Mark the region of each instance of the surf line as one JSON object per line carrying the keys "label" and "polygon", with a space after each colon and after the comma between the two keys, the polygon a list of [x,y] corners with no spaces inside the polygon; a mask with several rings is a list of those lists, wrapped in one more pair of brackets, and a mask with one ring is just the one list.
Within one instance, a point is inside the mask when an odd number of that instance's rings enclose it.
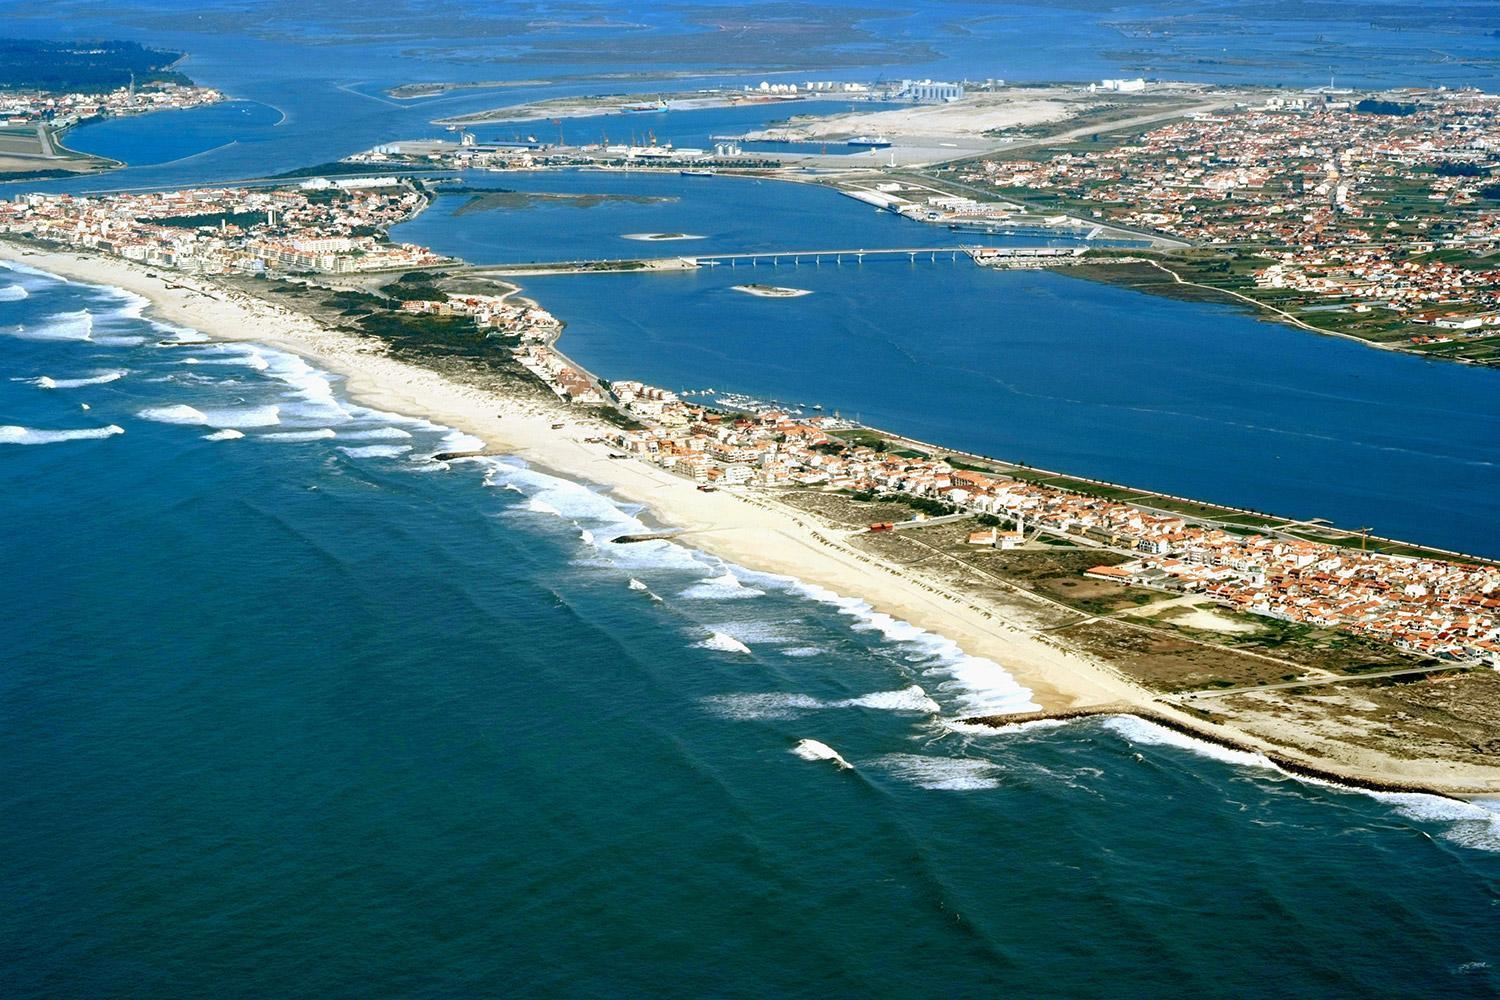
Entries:
{"label": "surf line", "polygon": [[1098,717],[1129,716],[1157,725],[1182,735],[1227,749],[1263,757],[1276,768],[1290,775],[1363,791],[1426,794],[1461,802],[1469,801],[1460,794],[1426,785],[1345,774],[1295,760],[1278,751],[1231,738],[1206,727],[1199,727],[1175,717],[1123,703],[1074,709],[971,717],[958,720],[959,724],[987,727],[998,731],[1044,720],[1067,721]]}

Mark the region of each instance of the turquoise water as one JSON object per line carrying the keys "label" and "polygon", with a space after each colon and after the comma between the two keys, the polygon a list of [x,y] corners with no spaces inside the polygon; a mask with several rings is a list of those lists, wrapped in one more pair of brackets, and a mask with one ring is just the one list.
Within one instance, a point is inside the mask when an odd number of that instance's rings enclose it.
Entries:
{"label": "turquoise water", "polygon": [[[0,541],[14,616],[0,687],[0,991],[9,996],[295,996],[536,994],[905,995],[934,991],[1133,997],[1175,992],[1260,996],[1486,996],[1499,989],[1492,922],[1500,871],[1500,821],[1480,808],[1422,796],[1371,796],[1292,780],[1249,756],[1216,751],[1131,720],[1104,720],[996,735],[959,732],[943,722],[968,710],[1022,707],[1028,697],[998,668],[829,593],[745,571],[668,543],[622,549],[605,540],[638,524],[633,509],[505,459],[440,466],[420,456],[464,443],[447,430],[352,404],[335,380],[265,347],[210,345],[139,318],[140,303],[120,295],[15,272],[0,279],[0,512],[9,528]],[[855,766],[847,772],[788,752],[807,737],[832,745]]]}

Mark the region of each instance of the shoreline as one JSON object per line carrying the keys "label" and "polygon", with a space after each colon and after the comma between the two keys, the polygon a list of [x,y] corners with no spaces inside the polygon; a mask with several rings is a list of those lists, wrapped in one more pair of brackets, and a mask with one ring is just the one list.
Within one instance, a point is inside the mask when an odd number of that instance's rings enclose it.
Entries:
{"label": "shoreline", "polygon": [[[148,300],[157,318],[196,330],[216,340],[262,343],[303,357],[344,378],[346,393],[362,405],[437,421],[485,441],[485,453],[512,454],[549,473],[604,488],[614,497],[645,505],[654,521],[674,530],[685,544],[751,570],[779,574],[868,602],[873,609],[955,642],[966,654],[992,661],[1030,693],[1043,714],[1129,714],[1164,723],[1206,741],[1261,754],[1317,777],[1357,787],[1398,787],[1448,796],[1500,793],[1500,777],[1467,775],[1461,766],[1373,755],[1366,765],[1318,758],[1222,723],[1209,723],[1178,709],[1101,662],[1046,639],[1030,625],[976,599],[879,560],[838,540],[836,533],[769,496],[750,491],[700,492],[692,482],[645,462],[610,460],[610,447],[582,441],[608,425],[566,406],[512,397],[452,380],[436,371],[386,355],[376,341],[321,326],[311,318],[262,299],[188,275],[155,276],[132,262],[64,251],[39,251],[0,241],[0,260],[15,261],[70,280],[119,288]],[[1000,716],[994,721],[1009,726],[1013,717]]]}

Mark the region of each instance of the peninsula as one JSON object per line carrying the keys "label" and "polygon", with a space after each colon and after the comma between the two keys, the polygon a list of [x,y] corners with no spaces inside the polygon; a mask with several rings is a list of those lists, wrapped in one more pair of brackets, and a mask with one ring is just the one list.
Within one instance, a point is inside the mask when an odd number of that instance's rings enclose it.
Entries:
{"label": "peninsula", "polygon": [[[978,456],[963,456],[832,418],[795,419],[777,411],[741,414],[686,403],[667,390],[631,382],[604,383],[556,350],[562,323],[490,276],[444,272],[447,261],[422,247],[388,243],[383,230],[426,206],[420,188],[388,177],[309,180],[285,189],[221,189],[64,200],[39,196],[7,207],[0,228],[12,241],[3,254],[67,277],[123,287],[150,300],[163,318],[218,338],[262,341],[294,351],[348,377],[350,393],[378,408],[433,417],[543,466],[649,506],[688,543],[742,564],[864,598],[881,611],[957,641],[969,653],[1004,665],[1048,713],[1135,711],[1330,777],[1373,785],[1465,792],[1500,791],[1500,772],[1486,750],[1496,733],[1499,567],[1328,528],[1030,470]],[[130,238],[100,239],[130,219]]]}
{"label": "peninsula", "polygon": [[224,95],[211,88],[200,87],[172,68],[185,54],[144,47],[131,41],[77,44],[22,40],[0,42],[0,162],[0,181],[47,178],[105,171],[122,165],[115,161],[70,150],[61,142],[67,131],[81,124],[104,118],[197,107],[222,101]]}

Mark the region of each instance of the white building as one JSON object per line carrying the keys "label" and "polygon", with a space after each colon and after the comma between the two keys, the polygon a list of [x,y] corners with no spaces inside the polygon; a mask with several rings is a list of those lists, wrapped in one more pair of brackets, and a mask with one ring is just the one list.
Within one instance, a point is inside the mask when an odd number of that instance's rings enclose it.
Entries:
{"label": "white building", "polygon": [[924,103],[939,103],[957,100],[963,97],[965,93],[963,85],[957,83],[941,82],[926,79],[922,80],[903,80],[896,96],[898,99]]}
{"label": "white building", "polygon": [[1091,84],[1089,88],[1090,93],[1101,92],[1136,93],[1146,90],[1146,82],[1141,77],[1133,80],[1117,79],[1106,79],[1097,84]]}

